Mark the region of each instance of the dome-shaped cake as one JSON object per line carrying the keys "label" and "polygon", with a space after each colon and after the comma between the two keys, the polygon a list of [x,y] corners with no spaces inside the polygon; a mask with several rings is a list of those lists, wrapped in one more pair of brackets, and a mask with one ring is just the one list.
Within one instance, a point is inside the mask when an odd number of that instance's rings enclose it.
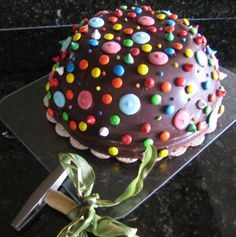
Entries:
{"label": "dome-shaped cake", "polygon": [[73,34],[63,41],[59,56],[54,58],[55,63],[46,86],[47,94],[47,115],[50,120],[55,122],[65,129],[66,134],[70,136],[72,144],[82,149],[90,148],[95,155],[105,158],[114,156],[123,161],[127,158],[131,161],[141,158],[143,152],[150,143],[156,147],[160,158],[170,155],[181,155],[188,146],[193,146],[202,142],[205,134],[213,131],[216,127],[218,116],[223,113],[224,108],[221,104],[225,91],[220,82],[224,76],[219,70],[218,61],[215,56],[216,51],[212,50],[207,44],[206,38],[198,33],[198,26],[190,26],[188,19],[178,19],[178,16],[167,11],[152,10],[150,6],[130,7],[122,6],[114,11],[104,11],[97,13],[92,19],[84,19],[81,24],[73,29]]}

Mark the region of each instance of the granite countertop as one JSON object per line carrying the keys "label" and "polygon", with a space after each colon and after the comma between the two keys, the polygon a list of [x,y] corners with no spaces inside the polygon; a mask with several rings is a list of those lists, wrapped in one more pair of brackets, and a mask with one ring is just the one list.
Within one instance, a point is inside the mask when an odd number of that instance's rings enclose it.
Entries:
{"label": "granite countertop", "polygon": [[[164,236],[168,237],[177,236],[209,236],[230,237],[236,236],[236,126],[234,125],[215,142],[202,153],[189,165],[130,215],[123,220],[128,225],[139,228],[138,235],[147,237]],[[78,16],[72,10],[71,1],[65,1],[61,6],[59,1],[55,1],[55,6],[51,7],[52,1],[40,5],[36,4],[29,15],[22,13],[30,6],[23,6],[29,1],[23,1],[22,5],[14,4],[9,2],[3,7],[4,11],[2,15],[6,19],[0,21],[0,98],[47,74],[52,66],[51,58],[56,55],[59,47],[58,41],[65,38],[71,31],[70,27],[62,26],[33,28],[40,25],[70,24],[72,20],[76,21]],[[16,232],[10,225],[13,218],[32,192],[48,174],[48,173],[29,152],[10,132],[0,121],[0,216],[1,236],[22,237],[55,236],[68,222],[67,218],[59,213],[47,207],[42,210],[40,214],[28,228],[20,233]],[[210,3],[202,4],[197,1],[190,1],[189,5],[184,1],[169,1],[174,3],[171,8],[176,9],[180,16],[189,16],[192,20],[192,24],[200,24],[200,30],[208,39],[212,47],[218,50],[218,57],[222,66],[236,73],[236,17],[236,11],[234,1],[222,2],[217,0],[214,8]],[[86,5],[72,8],[78,10],[78,15],[82,17],[92,15],[96,10],[109,7],[122,1],[112,1],[108,4],[104,1],[92,1],[88,0]],[[17,14],[13,14],[12,19],[7,13],[11,9],[18,10]],[[165,1],[160,1],[160,6],[167,8]],[[44,18],[40,14],[48,8]],[[27,27],[23,29],[12,29],[12,27],[23,27]],[[30,14],[36,14],[32,21],[28,21],[32,17]],[[201,19],[207,15],[211,19]],[[56,16],[51,16],[53,11]],[[84,9],[83,13],[78,9]],[[97,2],[101,2],[100,7]]]}

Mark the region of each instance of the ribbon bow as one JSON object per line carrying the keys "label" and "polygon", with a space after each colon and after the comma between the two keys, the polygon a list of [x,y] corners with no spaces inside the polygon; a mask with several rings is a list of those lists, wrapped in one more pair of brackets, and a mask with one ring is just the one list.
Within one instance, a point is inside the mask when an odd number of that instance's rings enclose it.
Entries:
{"label": "ribbon bow", "polygon": [[139,168],[138,174],[121,195],[113,201],[105,200],[100,199],[99,194],[92,192],[95,181],[95,173],[93,169],[84,158],[76,154],[68,153],[64,153],[59,155],[60,162],[64,169],[66,169],[71,180],[77,191],[78,195],[82,200],[82,203],[74,208],[67,216],[72,220],[70,224],[63,228],[60,232],[57,237],[88,237],[87,233],[91,233],[96,236],[101,237],[116,237],[120,236],[125,237],[136,237],[137,228],[132,228],[110,217],[101,217],[96,215],[96,208],[103,207],[110,207],[118,204],[129,198],[138,194],[142,189],[144,180],[155,164],[157,159],[156,149],[150,145],[143,154],[143,158]]}

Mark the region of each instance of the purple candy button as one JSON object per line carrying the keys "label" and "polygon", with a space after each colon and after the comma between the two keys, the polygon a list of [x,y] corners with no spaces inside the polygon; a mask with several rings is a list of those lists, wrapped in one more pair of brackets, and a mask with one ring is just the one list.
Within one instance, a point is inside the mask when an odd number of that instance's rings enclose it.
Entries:
{"label": "purple candy button", "polygon": [[158,51],[151,53],[149,56],[149,60],[152,64],[157,65],[163,65],[167,63],[168,62],[168,58],[167,54],[164,53],[160,51]]}

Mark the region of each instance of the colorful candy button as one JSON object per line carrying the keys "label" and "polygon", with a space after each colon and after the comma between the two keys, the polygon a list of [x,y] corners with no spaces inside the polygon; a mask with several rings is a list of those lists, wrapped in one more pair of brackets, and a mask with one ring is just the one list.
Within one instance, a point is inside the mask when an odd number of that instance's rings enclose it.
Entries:
{"label": "colorful candy button", "polygon": [[109,131],[107,127],[101,127],[99,130],[99,135],[105,137],[109,135]]}
{"label": "colorful candy button", "polygon": [[193,57],[193,53],[194,54],[192,50],[190,48],[186,48],[188,49],[185,49],[184,53],[186,57],[190,58]]}
{"label": "colorful candy button", "polygon": [[116,88],[117,89],[122,87],[123,82],[121,78],[117,77],[116,77],[112,80],[112,84],[113,88]]}
{"label": "colorful candy button", "polygon": [[151,130],[151,124],[147,123],[143,123],[140,127],[140,131],[144,133],[149,133]]}
{"label": "colorful candy button", "polygon": [[129,52],[126,56],[125,54],[124,61],[126,64],[133,64],[134,63],[134,59],[130,53]]}
{"label": "colorful candy button", "polygon": [[148,148],[151,144],[152,146],[154,142],[153,141],[151,138],[148,138],[143,141],[143,146],[146,148]]}
{"label": "colorful candy button", "polygon": [[102,98],[102,102],[107,105],[112,103],[112,98],[111,94],[107,93],[105,94],[103,94]]}
{"label": "colorful candy button", "polygon": [[140,110],[141,106],[141,104],[139,98],[134,94],[127,94],[123,96],[122,96],[119,101],[119,107],[122,112],[127,115],[131,115],[135,114]]}
{"label": "colorful candy button", "polygon": [[92,38],[98,40],[101,38],[101,35],[99,31],[97,30],[99,29],[95,29],[93,33],[91,35]]}
{"label": "colorful candy button", "polygon": [[119,43],[112,41],[111,42],[107,42],[102,45],[102,49],[105,53],[112,54],[117,54],[121,49],[121,47]]}
{"label": "colorful candy button", "polygon": [[210,88],[210,82],[208,81],[204,81],[206,82],[202,82],[202,86],[204,90],[209,90]]}
{"label": "colorful candy button", "polygon": [[174,34],[172,32],[168,32],[170,33],[165,34],[165,40],[168,41],[173,41],[174,39]]}
{"label": "colorful candy button", "polygon": [[163,158],[167,157],[169,153],[167,149],[163,149],[158,152],[158,156],[161,158]]}
{"label": "colorful candy button", "polygon": [[79,43],[73,42],[71,42],[71,49],[75,51],[79,49]]}
{"label": "colorful candy button", "polygon": [[175,80],[176,87],[177,86],[184,86],[186,83],[186,81],[184,77],[177,77]]}
{"label": "colorful candy button", "polygon": [[94,125],[96,121],[96,119],[94,115],[88,115],[86,118],[86,122],[90,125]]}
{"label": "colorful candy button", "polygon": [[99,17],[95,17],[91,18],[88,22],[89,26],[90,26],[94,28],[101,28],[104,24],[105,23],[103,19]]}
{"label": "colorful candy button", "polygon": [[72,100],[74,96],[74,94],[72,90],[67,90],[66,93],[66,97],[68,100]]}
{"label": "colorful candy button", "polygon": [[66,51],[69,46],[71,42],[72,38],[70,35],[68,38],[67,36],[67,39],[63,41],[61,49],[62,52]]}
{"label": "colorful candy button", "polygon": [[75,67],[76,66],[72,63],[69,63],[66,69],[67,72],[70,73],[74,71]]}
{"label": "colorful candy button", "polygon": [[153,78],[149,77],[145,79],[144,84],[146,88],[153,88],[155,86],[155,82]]}
{"label": "colorful candy button", "polygon": [[186,93],[192,95],[196,93],[196,87],[192,84],[190,84],[186,86],[185,89]]}
{"label": "colorful candy button", "polygon": [[104,36],[104,39],[109,40],[113,40],[114,36],[114,35],[110,33],[106,33]]}
{"label": "colorful candy button", "polygon": [[168,62],[168,58],[167,54],[164,53],[160,51],[158,51],[151,53],[149,56],[149,60],[152,64],[157,65],[163,65],[167,63]]}
{"label": "colorful candy button", "polygon": [[173,124],[177,129],[182,130],[186,128],[189,124],[190,120],[190,116],[188,112],[185,110],[182,109],[178,111],[175,115],[173,119]]}
{"label": "colorful candy button", "polygon": [[202,50],[200,50],[196,52],[195,55],[196,60],[199,65],[203,67],[207,65],[208,61],[207,56]]}
{"label": "colorful candy button", "polygon": [[54,103],[58,106],[57,107],[61,108],[65,106],[65,98],[62,92],[58,91],[56,91],[53,96]]}
{"label": "colorful candy button", "polygon": [[72,73],[68,73],[66,77],[66,79],[67,83],[72,84],[74,81],[74,74]]}
{"label": "colorful candy button", "polygon": [[108,149],[108,153],[112,156],[114,156],[118,155],[119,151],[117,147],[109,147]]}
{"label": "colorful candy button", "polygon": [[88,42],[90,46],[95,47],[99,45],[99,41],[95,39],[90,39]]}
{"label": "colorful candy button", "polygon": [[114,29],[112,30],[119,31],[121,30],[123,26],[120,24],[114,24],[112,28]]}
{"label": "colorful candy button", "polygon": [[187,63],[183,65],[183,70],[187,72],[191,72],[194,68],[194,65],[190,63]]}
{"label": "colorful candy button", "polygon": [[113,72],[116,76],[120,77],[124,75],[125,71],[124,67],[121,65],[117,65],[113,68]]}
{"label": "colorful candy button", "polygon": [[158,94],[154,94],[156,95],[152,95],[151,98],[151,103],[154,105],[159,105],[161,103],[162,99],[162,97]]}
{"label": "colorful candy button", "polygon": [[112,125],[116,126],[120,124],[120,117],[117,115],[115,114],[110,117],[110,121],[111,125]]}
{"label": "colorful candy button", "polygon": [[80,122],[78,127],[80,131],[85,132],[87,129],[87,123],[83,121]]}
{"label": "colorful candy button", "polygon": [[171,56],[175,55],[175,49],[173,48],[167,48],[163,51],[168,55]]}
{"label": "colorful candy button", "polygon": [[143,76],[148,74],[149,69],[147,65],[145,64],[140,64],[137,69],[137,70],[140,75],[144,75]]}
{"label": "colorful candy button", "polygon": [[165,113],[168,115],[172,115],[175,111],[175,107],[172,105],[169,105],[165,106]]}
{"label": "colorful candy button", "polygon": [[133,29],[131,28],[125,28],[123,31],[124,34],[127,35],[132,35],[133,33]]}
{"label": "colorful candy button", "polygon": [[176,24],[174,20],[170,19],[169,18],[166,22],[166,25],[171,26],[175,26],[175,24]]}
{"label": "colorful candy button", "polygon": [[132,140],[132,136],[128,134],[126,134],[121,137],[121,142],[126,145],[127,145],[131,144]]}
{"label": "colorful candy button", "polygon": [[147,33],[142,31],[138,31],[140,32],[137,32],[132,35],[132,39],[135,43],[140,44],[144,44],[150,41],[150,35]]}
{"label": "colorful candy button", "polygon": [[109,63],[110,59],[108,55],[101,55],[99,58],[99,63],[102,65],[107,65]]}
{"label": "colorful candy button", "polygon": [[86,59],[82,59],[79,64],[79,68],[82,70],[86,70],[88,68],[88,64],[89,65],[87,60]]}
{"label": "colorful candy button", "polygon": [[153,47],[149,44],[143,44],[141,47],[142,51],[145,52],[151,52],[152,48]]}
{"label": "colorful candy button", "polygon": [[160,133],[159,136],[160,140],[165,141],[169,140],[170,136],[170,133],[168,131],[164,131]]}
{"label": "colorful candy button", "polygon": [[135,57],[139,55],[140,51],[139,48],[132,48],[130,52],[131,52],[131,55]]}
{"label": "colorful candy button", "polygon": [[84,90],[80,92],[77,99],[77,102],[80,108],[84,110],[88,110],[93,104],[93,97],[91,93],[87,90]]}
{"label": "colorful candy button", "polygon": [[142,8],[140,7],[135,7],[134,10],[135,13],[140,14],[142,13]]}
{"label": "colorful candy button", "polygon": [[98,78],[99,77],[101,73],[101,69],[97,67],[96,67],[92,69],[91,72],[91,76],[94,78]]}
{"label": "colorful candy button", "polygon": [[166,15],[162,13],[159,14],[155,17],[160,20],[164,20],[166,17]]}
{"label": "colorful candy button", "polygon": [[165,83],[164,81],[161,85],[161,90],[164,92],[169,92],[171,90],[172,86],[170,82],[165,81]]}
{"label": "colorful candy button", "polygon": [[138,18],[138,23],[144,26],[150,26],[155,24],[155,20],[151,17],[147,16],[143,16]]}
{"label": "colorful candy button", "polygon": [[76,33],[73,37],[73,41],[77,41],[80,40],[81,37],[81,33]]}
{"label": "colorful candy button", "polygon": [[126,47],[132,47],[133,45],[133,41],[130,39],[126,39],[123,41],[123,45]]}

